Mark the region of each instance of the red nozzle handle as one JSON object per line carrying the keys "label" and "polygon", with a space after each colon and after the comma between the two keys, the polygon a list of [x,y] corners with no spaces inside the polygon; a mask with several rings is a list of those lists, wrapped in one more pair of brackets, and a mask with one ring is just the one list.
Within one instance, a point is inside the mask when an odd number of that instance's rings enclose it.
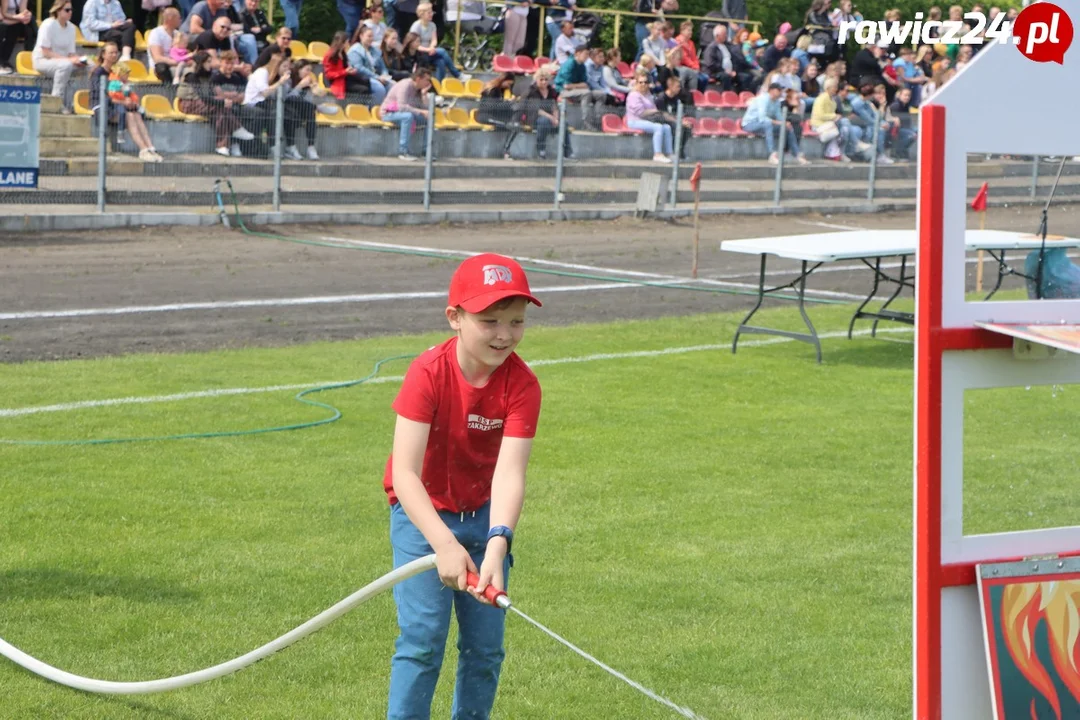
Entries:
{"label": "red nozzle handle", "polygon": [[[498,606],[503,606],[499,602],[499,597],[507,597],[506,593],[489,584],[485,589],[483,596],[491,603]],[[479,586],[480,580],[478,576],[474,573],[468,571],[467,576],[467,587],[475,589]]]}

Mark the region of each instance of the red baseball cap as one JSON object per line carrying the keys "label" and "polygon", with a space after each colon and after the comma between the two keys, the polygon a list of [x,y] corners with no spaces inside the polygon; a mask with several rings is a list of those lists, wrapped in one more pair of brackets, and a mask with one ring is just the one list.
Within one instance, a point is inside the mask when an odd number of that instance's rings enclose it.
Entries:
{"label": "red baseball cap", "polygon": [[455,271],[450,283],[449,294],[449,305],[453,307],[462,307],[466,312],[479,313],[500,300],[511,297],[522,297],[541,308],[541,302],[531,294],[527,278],[521,266],[511,258],[491,253],[485,253],[465,259]]}

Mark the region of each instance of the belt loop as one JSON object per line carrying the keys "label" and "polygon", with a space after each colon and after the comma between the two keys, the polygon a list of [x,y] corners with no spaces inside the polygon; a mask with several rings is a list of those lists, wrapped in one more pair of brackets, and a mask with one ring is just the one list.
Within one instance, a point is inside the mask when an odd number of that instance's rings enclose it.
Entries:
{"label": "belt loop", "polygon": [[465,511],[461,512],[460,521],[461,522],[463,523],[465,519]]}

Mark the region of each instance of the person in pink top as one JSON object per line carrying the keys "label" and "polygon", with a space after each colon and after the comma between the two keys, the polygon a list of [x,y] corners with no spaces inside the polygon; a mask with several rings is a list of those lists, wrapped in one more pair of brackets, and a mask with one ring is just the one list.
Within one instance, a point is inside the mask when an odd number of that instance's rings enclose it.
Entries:
{"label": "person in pink top", "polygon": [[[535,374],[514,351],[523,337],[527,304],[542,305],[531,293],[524,270],[512,259],[487,252],[463,261],[452,276],[445,314],[455,336],[421,354],[411,363],[393,407],[397,415],[392,452],[382,482],[390,503],[390,537],[395,568],[435,552],[438,567],[399,583],[393,590],[400,632],[391,664],[387,720],[428,718],[442,663],[453,610],[459,627],[457,676],[452,711],[453,718],[489,718],[503,661],[505,611],[482,598],[488,584],[505,591],[512,561],[511,548],[524,497],[526,471],[540,413],[541,389]],[[467,587],[467,572],[478,574],[476,587]]]}
{"label": "person in pink top", "polygon": [[657,162],[672,163],[673,143],[670,125],[666,122],[662,112],[658,110],[649,92],[649,79],[643,74],[637,74],[634,83],[626,101],[626,110],[627,126],[632,129],[641,130],[651,135],[654,153],[653,160]]}

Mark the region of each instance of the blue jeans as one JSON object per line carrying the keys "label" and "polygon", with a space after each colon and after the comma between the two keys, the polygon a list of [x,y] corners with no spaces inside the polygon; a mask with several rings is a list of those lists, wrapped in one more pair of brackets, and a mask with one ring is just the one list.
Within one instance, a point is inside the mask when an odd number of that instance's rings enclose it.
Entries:
{"label": "blue jeans", "polygon": [[555,45],[558,39],[562,34],[561,27],[561,22],[552,22],[549,20],[545,20],[546,29],[549,37],[549,51],[547,57],[552,60],[556,59]]}
{"label": "blue jeans", "polygon": [[643,53],[643,42],[651,34],[647,23],[643,23],[635,22],[635,34],[637,45],[634,61],[637,62]]}
{"label": "blue jeans", "polygon": [[652,135],[652,142],[654,155],[660,154],[671,155],[673,150],[671,126],[665,123],[656,123],[638,119],[629,119],[626,124],[632,129],[641,130]]}
{"label": "blue jeans", "polygon": [[[493,706],[505,651],[503,645],[506,611],[479,602],[465,592],[451,590],[443,585],[435,570],[429,570],[402,582],[393,588],[400,631],[392,660],[387,718],[391,720],[427,720],[430,716],[432,700],[441,668],[453,609],[459,626],[458,647],[459,653],[452,713],[453,720],[487,720]],[[478,568],[483,562],[490,516],[489,503],[473,514],[439,513],[440,517],[470,554]],[[394,504],[390,514],[390,534],[395,568],[432,553],[432,549],[418,529],[413,525],[399,504]],[[511,561],[508,557],[504,563],[504,578],[508,580]]]}
{"label": "blue jeans", "polygon": [[235,44],[236,50],[242,61],[252,66],[256,63],[259,54],[257,44],[254,35],[250,34],[243,34],[235,39]]}
{"label": "blue jeans", "polygon": [[[558,133],[559,129],[558,125],[554,124],[545,116],[538,115],[535,128],[536,138],[536,147],[538,154],[546,153],[546,145],[547,137]],[[565,133],[564,148],[564,157],[572,157],[572,151],[569,132]]]}
{"label": "blue jeans", "polygon": [[380,80],[369,77],[372,99],[372,105],[381,105],[382,102],[387,94],[388,86],[383,84]]}
{"label": "blue jeans", "polygon": [[[776,133],[778,126],[774,125],[771,120],[758,120],[743,124],[743,129],[748,132],[759,135],[763,135],[765,139],[768,151],[770,155],[776,152]],[[793,129],[786,128],[787,133],[785,150],[797,156],[800,152],[796,138]]]}
{"label": "blue jeans", "polygon": [[345,24],[345,32],[350,39],[360,22],[363,10],[363,6],[342,0],[337,0],[337,7],[342,18]]}
{"label": "blue jeans", "polygon": [[187,18],[197,1],[198,0],[176,0],[182,17]]}
{"label": "blue jeans", "polygon": [[395,27],[396,7],[395,0],[383,0],[384,16],[384,21],[388,28]]}
{"label": "blue jeans", "polygon": [[908,150],[917,137],[917,131],[911,128],[906,128],[900,127],[897,136],[893,142],[893,151],[894,157],[907,160],[908,156]]}
{"label": "blue jeans", "polygon": [[409,141],[414,127],[423,127],[424,123],[424,117],[416,115],[408,111],[399,111],[397,112],[382,114],[383,119],[388,122],[398,125],[400,129],[399,140],[399,154],[408,154],[409,150]]}
{"label": "blue jeans", "polygon": [[284,13],[285,19],[284,25],[292,30],[294,38],[298,37],[299,31],[300,17],[303,0],[280,0],[280,6]]}
{"label": "blue jeans", "polygon": [[424,59],[434,65],[435,69],[435,78],[441,82],[445,78],[448,73],[456,78],[460,78],[461,74],[455,66],[452,58],[445,48],[439,47],[433,55],[428,56],[424,55]]}
{"label": "blue jeans", "polygon": [[842,152],[849,157],[856,152],[858,143],[862,141],[863,137],[863,133],[862,128],[851,124],[849,118],[841,118],[837,120],[837,126],[841,134],[840,138],[843,144]]}

